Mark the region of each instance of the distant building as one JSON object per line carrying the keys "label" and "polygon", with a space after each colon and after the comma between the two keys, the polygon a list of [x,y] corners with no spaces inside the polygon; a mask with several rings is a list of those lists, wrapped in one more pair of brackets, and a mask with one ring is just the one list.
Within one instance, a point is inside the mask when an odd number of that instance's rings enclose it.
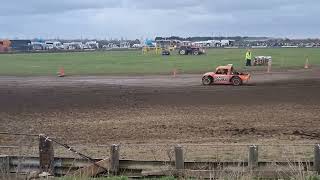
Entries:
{"label": "distant building", "polygon": [[10,40],[11,44],[10,46],[12,51],[30,51],[32,49],[31,42],[30,40]]}

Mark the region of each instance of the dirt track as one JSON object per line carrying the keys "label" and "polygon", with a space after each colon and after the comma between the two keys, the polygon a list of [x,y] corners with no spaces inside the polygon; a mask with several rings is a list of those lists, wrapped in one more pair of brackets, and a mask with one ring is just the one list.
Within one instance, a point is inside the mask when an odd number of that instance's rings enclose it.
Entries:
{"label": "dirt track", "polygon": [[[316,70],[311,71],[301,71],[266,74],[255,74],[250,84],[242,87],[224,86],[201,86],[201,75],[179,75],[174,78],[170,76],[124,77],[68,77],[64,78],[44,77],[30,77],[26,78],[14,77],[0,77],[0,131],[34,133],[32,134],[44,133],[76,146],[82,146],[102,145],[114,143],[190,143],[195,144],[228,143],[261,143],[270,144],[287,143],[291,144],[302,143],[312,143],[320,141],[320,92],[320,73]],[[17,145],[22,142],[14,136],[0,136],[0,145]],[[0,148],[0,154],[6,151]]]}

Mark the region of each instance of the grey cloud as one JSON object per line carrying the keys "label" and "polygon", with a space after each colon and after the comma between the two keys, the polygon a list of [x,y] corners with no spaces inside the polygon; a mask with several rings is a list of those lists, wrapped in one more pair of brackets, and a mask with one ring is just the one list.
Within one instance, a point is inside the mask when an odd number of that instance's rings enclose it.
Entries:
{"label": "grey cloud", "polygon": [[1,4],[0,9],[0,16],[14,16],[28,14],[45,14],[58,13],[75,10],[94,9],[109,8],[113,8],[121,6],[117,0],[110,0],[106,1],[102,0],[54,0],[50,1],[42,0],[9,0],[11,1],[6,1]]}
{"label": "grey cloud", "polygon": [[197,0],[199,1],[191,0],[181,0],[177,1],[167,0],[161,0],[154,1],[156,0],[141,0],[137,1],[133,0],[124,0],[123,3],[124,6],[129,8],[132,7],[137,9],[150,10],[159,9],[166,10],[175,9],[179,10],[180,9],[184,9],[189,7],[193,8],[196,7],[201,6],[204,1],[205,3],[205,0]]}
{"label": "grey cloud", "polygon": [[0,15],[5,16],[15,15],[30,14],[35,14],[58,13],[73,10],[96,9],[122,8],[132,9],[151,10],[160,9],[164,10],[169,9],[178,9],[188,7],[194,7],[199,5],[202,0],[197,1],[191,0],[174,1],[174,2],[167,0],[158,1],[148,0],[86,0],[56,0],[52,1],[38,0],[30,0],[26,1],[16,0],[4,1],[0,7]]}
{"label": "grey cloud", "polygon": [[8,16],[17,14],[20,15],[25,13],[30,14],[35,13],[35,14],[56,12],[56,13],[73,10],[94,9],[121,8],[134,9],[138,9],[146,11],[153,10],[176,10],[177,12],[181,11],[197,9],[201,10],[199,13],[203,12],[208,13],[214,13],[227,12],[232,13],[240,11],[263,10],[268,10],[270,11],[288,7],[292,7],[298,9],[307,6],[315,6],[320,4],[317,0],[308,0],[304,1],[298,0],[270,0],[266,1],[256,0],[174,0],[103,0],[56,0],[52,1],[36,0],[20,1],[22,0],[11,0],[2,2],[0,9],[0,15],[8,15]]}
{"label": "grey cloud", "polygon": [[5,28],[0,28],[0,36],[5,37],[5,36],[16,37],[22,36],[29,37],[37,37],[41,36],[48,37],[64,37],[77,38],[81,36],[90,37],[119,37],[138,38],[142,36],[147,36],[152,37],[158,35],[180,35],[184,36],[199,35],[237,35],[292,36],[302,37],[319,36],[320,21],[318,21],[318,8],[320,5],[320,0],[270,0],[266,1],[258,0],[57,0],[53,1],[35,0],[12,0],[2,2],[0,9],[0,25]]}

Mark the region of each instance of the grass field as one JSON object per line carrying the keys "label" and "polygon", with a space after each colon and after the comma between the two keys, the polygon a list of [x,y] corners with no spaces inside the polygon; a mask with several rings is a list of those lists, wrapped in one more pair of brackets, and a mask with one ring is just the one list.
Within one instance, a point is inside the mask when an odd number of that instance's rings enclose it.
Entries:
{"label": "grass field", "polygon": [[[218,65],[229,64],[231,63],[240,69],[244,67],[244,59],[245,49],[209,49],[206,55],[200,56],[180,56],[175,53],[170,56],[164,56],[152,54],[142,55],[140,51],[118,51],[96,52],[59,53],[44,53],[22,54],[0,54],[0,75],[14,75],[18,76],[43,75],[55,75],[59,68],[64,67],[67,75],[103,75],[140,74],[170,74],[174,69],[178,69],[179,73],[201,73],[212,70]],[[308,56],[310,64],[315,65],[320,65],[320,49],[312,48],[301,48],[297,49],[294,48],[290,49],[253,49],[253,56],[263,55],[273,56],[273,68],[302,68],[305,62],[306,56]]]}

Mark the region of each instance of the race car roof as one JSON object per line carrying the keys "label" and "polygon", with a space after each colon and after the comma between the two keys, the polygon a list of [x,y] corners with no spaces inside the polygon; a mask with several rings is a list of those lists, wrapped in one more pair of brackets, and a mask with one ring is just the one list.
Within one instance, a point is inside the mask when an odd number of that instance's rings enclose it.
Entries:
{"label": "race car roof", "polygon": [[234,66],[231,64],[229,64],[225,66],[218,66],[216,69],[216,70],[221,69],[230,69]]}

